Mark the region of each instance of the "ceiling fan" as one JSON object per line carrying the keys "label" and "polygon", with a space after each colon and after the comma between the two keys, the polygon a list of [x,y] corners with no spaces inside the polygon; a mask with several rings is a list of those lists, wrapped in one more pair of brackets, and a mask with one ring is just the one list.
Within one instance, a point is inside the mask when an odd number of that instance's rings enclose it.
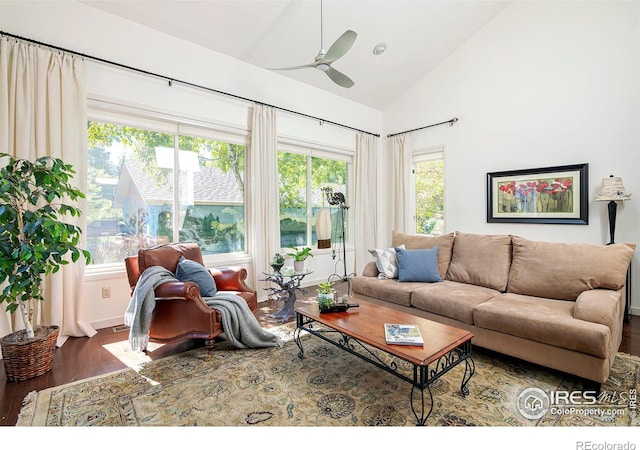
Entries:
{"label": "ceiling fan", "polygon": [[293,70],[305,68],[315,68],[323,72],[334,82],[341,87],[348,88],[352,87],[354,83],[350,78],[341,72],[331,67],[331,64],[343,56],[349,51],[356,39],[357,33],[351,30],[344,32],[331,46],[328,50],[325,50],[324,45],[323,3],[321,0],[321,36],[320,49],[313,62],[308,64],[297,66],[281,68],[274,68],[269,70]]}

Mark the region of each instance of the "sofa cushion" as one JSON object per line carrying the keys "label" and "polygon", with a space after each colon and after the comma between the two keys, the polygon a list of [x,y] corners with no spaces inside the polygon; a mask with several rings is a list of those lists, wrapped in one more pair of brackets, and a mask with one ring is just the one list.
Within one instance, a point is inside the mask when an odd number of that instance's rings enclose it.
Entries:
{"label": "sofa cushion", "polygon": [[405,306],[410,306],[412,292],[417,288],[424,285],[424,283],[416,282],[408,282],[402,283],[395,279],[381,279],[365,276],[357,276],[352,278],[352,286],[353,292],[359,294],[387,301],[393,303]]}
{"label": "sofa cushion", "polygon": [[392,246],[397,247],[404,244],[406,249],[412,250],[415,249],[427,249],[438,245],[438,264],[439,272],[442,277],[446,274],[450,263],[454,239],[454,233],[450,233],[438,236],[432,236],[413,234],[408,234],[392,231]]}
{"label": "sofa cushion", "polygon": [[396,251],[398,264],[398,280],[401,282],[441,282],[442,278],[440,277],[437,260],[438,247],[437,245],[429,249],[423,249],[407,250],[402,247],[396,247]]}
{"label": "sofa cushion", "polygon": [[181,257],[178,263],[176,271],[176,278],[181,281],[191,281],[197,283],[200,289],[200,292],[203,297],[211,297],[215,295],[217,291],[216,284],[212,275],[203,265],[198,262]]}
{"label": "sofa cushion", "polygon": [[[398,278],[398,261],[396,252],[396,248],[391,247],[386,249],[370,249],[369,252],[375,259],[376,266],[379,272],[378,278],[385,279],[385,278],[392,279]],[[404,249],[404,245],[398,247]]]}
{"label": "sofa cushion", "polygon": [[446,276],[449,280],[486,287],[503,292],[506,291],[511,261],[511,235],[487,235],[456,232],[454,242],[451,262]]}
{"label": "sofa cushion", "polygon": [[491,299],[500,294],[498,291],[483,287],[445,280],[443,282],[426,285],[415,290],[411,298],[411,305],[419,309],[436,314],[454,319],[468,324],[473,326],[473,311],[476,306]]}
{"label": "sofa cushion", "polygon": [[573,314],[575,302],[534,297],[508,293],[503,294],[477,306],[474,311],[474,322],[477,327],[491,330],[539,342],[588,354],[602,358],[607,358],[609,354],[611,331],[606,325],[574,319]]}
{"label": "sofa cushion", "polygon": [[607,245],[531,241],[517,236],[513,236],[513,259],[509,275],[508,292],[564,300],[575,300],[583,291],[593,289],[603,289],[618,290],[624,286],[628,267],[636,247],[635,243],[626,243]]}

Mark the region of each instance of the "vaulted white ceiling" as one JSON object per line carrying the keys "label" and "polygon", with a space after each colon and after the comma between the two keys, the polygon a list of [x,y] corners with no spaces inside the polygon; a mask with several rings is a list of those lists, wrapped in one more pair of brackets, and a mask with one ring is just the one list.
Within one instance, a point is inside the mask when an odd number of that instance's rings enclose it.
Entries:
{"label": "vaulted white ceiling", "polygon": [[[337,86],[320,70],[312,68],[277,72],[286,76],[379,110],[383,110],[504,9],[511,1],[403,0],[323,0],[324,48],[328,49],[335,40],[349,28],[358,34],[352,49],[331,65],[356,82],[350,89]],[[209,1],[169,0],[85,0],[83,3],[151,28],[264,68],[297,66],[313,62],[321,47],[321,0],[213,0]],[[372,51],[378,43],[386,43],[387,51],[377,57]]]}

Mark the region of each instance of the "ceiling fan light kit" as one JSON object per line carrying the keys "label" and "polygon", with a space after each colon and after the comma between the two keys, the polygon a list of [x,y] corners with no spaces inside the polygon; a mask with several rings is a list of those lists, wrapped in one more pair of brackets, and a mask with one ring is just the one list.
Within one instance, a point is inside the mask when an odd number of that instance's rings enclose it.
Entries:
{"label": "ceiling fan light kit", "polygon": [[325,73],[336,84],[344,88],[351,88],[355,83],[346,75],[331,66],[331,64],[346,54],[351,48],[358,34],[351,30],[345,31],[330,47],[327,52],[324,47],[324,36],[323,5],[321,0],[321,37],[320,50],[314,59],[313,63],[297,66],[281,68],[274,68],[269,70],[295,70],[303,68],[315,68]]}

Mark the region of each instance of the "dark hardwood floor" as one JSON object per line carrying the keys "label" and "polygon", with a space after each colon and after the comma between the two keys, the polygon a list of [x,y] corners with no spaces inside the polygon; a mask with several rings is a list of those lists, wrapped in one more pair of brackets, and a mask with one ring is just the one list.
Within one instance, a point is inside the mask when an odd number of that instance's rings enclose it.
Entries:
{"label": "dark hardwood floor", "polygon": [[[102,346],[128,339],[128,329],[120,331],[115,327],[98,330],[97,334],[91,338],[71,338],[61,347],[57,349],[52,370],[41,376],[21,382],[10,382],[5,379],[4,366],[0,364],[0,426],[15,426],[24,397],[31,391],[37,391],[126,368],[124,364]],[[624,323],[623,338],[619,351],[640,357],[640,316],[632,316]],[[151,359],[158,359],[204,345],[199,341],[186,341],[180,343],[164,345],[148,354]],[[255,314],[264,328],[270,328],[281,324],[266,316],[280,308],[281,304],[262,304]]]}

